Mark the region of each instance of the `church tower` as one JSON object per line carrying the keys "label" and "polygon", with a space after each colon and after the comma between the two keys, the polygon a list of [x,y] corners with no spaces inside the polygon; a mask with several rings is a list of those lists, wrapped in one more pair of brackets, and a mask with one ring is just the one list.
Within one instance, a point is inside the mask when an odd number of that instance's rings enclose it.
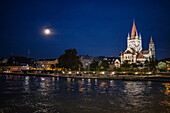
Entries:
{"label": "church tower", "polygon": [[150,58],[154,58],[155,60],[155,48],[154,43],[152,39],[152,37],[151,37],[149,45]]}
{"label": "church tower", "polygon": [[[131,50],[129,51],[134,52],[140,53],[141,50],[142,52],[142,38],[140,34],[139,36],[136,28],[135,20],[134,22],[133,20],[133,26],[132,27],[131,34],[128,34],[127,43],[127,50]],[[132,51],[133,50],[135,51]]]}
{"label": "church tower", "polygon": [[128,62],[130,64],[134,63],[138,64],[142,63],[143,65],[145,62],[146,61],[150,61],[151,59],[155,59],[155,46],[153,41],[151,37],[149,45],[149,50],[142,50],[142,38],[140,33],[138,34],[136,27],[136,25],[134,21],[133,22],[131,33],[128,33],[127,42],[127,50],[126,48],[125,52],[121,52],[120,55],[121,64],[126,63],[124,62]]}

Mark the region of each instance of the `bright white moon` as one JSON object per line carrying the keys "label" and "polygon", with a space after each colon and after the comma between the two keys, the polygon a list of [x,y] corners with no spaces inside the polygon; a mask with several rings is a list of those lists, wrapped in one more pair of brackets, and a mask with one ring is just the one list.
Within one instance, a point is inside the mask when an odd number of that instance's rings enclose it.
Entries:
{"label": "bright white moon", "polygon": [[50,29],[45,29],[44,32],[45,35],[50,35],[51,33]]}

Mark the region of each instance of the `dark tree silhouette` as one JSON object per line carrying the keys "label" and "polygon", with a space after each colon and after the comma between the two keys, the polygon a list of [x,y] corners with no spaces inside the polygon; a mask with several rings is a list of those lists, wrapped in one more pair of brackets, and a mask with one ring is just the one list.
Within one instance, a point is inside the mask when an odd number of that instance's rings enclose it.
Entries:
{"label": "dark tree silhouette", "polygon": [[99,62],[94,60],[93,61],[90,65],[90,70],[93,71],[97,71],[99,67],[98,64],[99,66]]}
{"label": "dark tree silhouette", "polygon": [[102,71],[103,70],[107,70],[108,67],[109,69],[109,65],[108,61],[104,60],[103,59],[100,65],[100,67],[103,67]]}
{"label": "dark tree silhouette", "polygon": [[66,52],[65,53],[59,57],[58,62],[59,62],[58,66],[64,68],[68,70],[79,70],[79,69],[82,65],[80,61],[79,56],[76,55],[78,54],[76,49],[68,49],[64,51]]}

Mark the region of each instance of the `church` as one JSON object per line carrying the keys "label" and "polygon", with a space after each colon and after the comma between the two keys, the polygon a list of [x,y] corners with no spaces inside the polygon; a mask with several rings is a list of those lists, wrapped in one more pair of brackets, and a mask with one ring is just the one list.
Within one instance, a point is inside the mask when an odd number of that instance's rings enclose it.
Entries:
{"label": "church", "polygon": [[142,39],[141,34],[138,34],[137,29],[134,21],[133,23],[131,33],[130,35],[128,32],[127,43],[127,50],[126,48],[125,52],[121,52],[120,55],[121,64],[125,63],[123,62],[128,62],[130,64],[134,63],[138,64],[140,63],[144,64],[146,61],[150,61],[151,59],[155,59],[155,48],[154,43],[152,37],[151,37],[148,50],[142,50]]}

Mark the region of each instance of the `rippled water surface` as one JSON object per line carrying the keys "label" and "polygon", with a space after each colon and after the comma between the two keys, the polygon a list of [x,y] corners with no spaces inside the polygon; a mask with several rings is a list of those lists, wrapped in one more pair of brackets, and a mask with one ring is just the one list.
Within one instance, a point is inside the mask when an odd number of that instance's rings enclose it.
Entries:
{"label": "rippled water surface", "polygon": [[46,77],[12,76],[13,75],[4,76],[0,75],[0,113],[137,113],[135,112],[144,113],[170,113],[170,91],[168,88],[168,83],[157,82],[153,82],[147,81],[148,82],[136,81],[131,81],[111,80],[89,79],[64,78],[54,77]]}

